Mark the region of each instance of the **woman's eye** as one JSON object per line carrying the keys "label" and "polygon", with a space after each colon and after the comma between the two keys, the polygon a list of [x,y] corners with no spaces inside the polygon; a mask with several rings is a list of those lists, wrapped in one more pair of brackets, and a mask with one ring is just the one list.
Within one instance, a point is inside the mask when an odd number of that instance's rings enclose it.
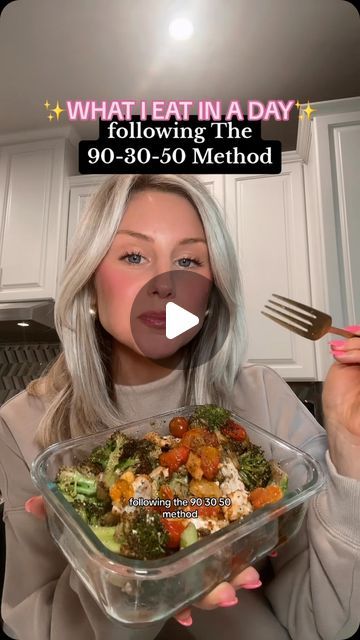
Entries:
{"label": "woman's eye", "polygon": [[129,264],[136,265],[141,264],[144,257],[139,253],[127,253],[123,256],[121,256],[120,260],[127,262]]}
{"label": "woman's eye", "polygon": [[190,258],[184,258],[186,257],[179,259],[178,262],[179,266],[185,268],[196,265],[196,266],[200,265],[200,262],[198,260]]}

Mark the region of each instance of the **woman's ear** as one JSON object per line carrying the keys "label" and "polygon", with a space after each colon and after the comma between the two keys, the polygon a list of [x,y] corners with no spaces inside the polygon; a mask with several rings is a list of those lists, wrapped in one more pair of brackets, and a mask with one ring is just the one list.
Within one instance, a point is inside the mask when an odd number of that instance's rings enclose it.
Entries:
{"label": "woman's ear", "polygon": [[89,308],[89,314],[94,317],[94,319],[96,318],[97,314],[97,310],[96,303],[92,303]]}

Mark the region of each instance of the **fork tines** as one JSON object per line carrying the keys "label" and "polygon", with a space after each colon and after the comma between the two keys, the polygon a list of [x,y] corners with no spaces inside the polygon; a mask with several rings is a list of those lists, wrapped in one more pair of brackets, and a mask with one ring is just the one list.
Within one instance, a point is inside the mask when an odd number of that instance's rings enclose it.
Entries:
{"label": "fork tines", "polygon": [[[311,330],[315,319],[316,319],[316,314],[312,313],[312,309],[307,306],[280,295],[276,294],[272,294],[272,296],[287,303],[288,304],[282,304],[271,299],[264,306],[277,315],[274,316],[264,311],[260,312],[265,316],[282,326],[304,337],[310,337]],[[281,318],[285,318],[287,322],[281,319]]]}

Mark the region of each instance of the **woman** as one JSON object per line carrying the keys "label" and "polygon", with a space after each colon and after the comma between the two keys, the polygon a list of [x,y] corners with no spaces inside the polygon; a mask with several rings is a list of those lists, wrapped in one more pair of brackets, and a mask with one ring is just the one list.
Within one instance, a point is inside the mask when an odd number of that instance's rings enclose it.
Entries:
{"label": "woman", "polygon": [[[0,415],[0,448],[1,490],[5,498],[7,561],[2,613],[8,632],[19,640],[111,639],[170,637],[203,639],[208,638],[326,640],[349,637],[359,624],[360,573],[359,506],[360,488],[360,343],[356,337],[334,347],[335,364],[330,371],[323,394],[328,437],[275,372],[261,366],[241,366],[244,349],[243,311],[234,251],[215,202],[197,179],[182,175],[113,176],[99,188],[79,226],[56,305],[56,325],[64,350],[47,375],[1,408]],[[312,499],[302,531],[271,560],[247,569],[228,583],[222,583],[194,607],[181,612],[176,619],[192,630],[188,631],[173,621],[140,630],[129,630],[105,617],[49,536],[45,521],[25,513],[42,514],[41,498],[34,497],[28,468],[38,451],[49,444],[169,410],[187,403],[219,402],[322,460],[328,475],[327,488]],[[165,339],[162,331],[132,313],[141,294],[151,311],[163,312],[168,301],[176,301],[180,290],[175,274],[190,272],[207,281],[198,310],[200,321],[196,331],[186,333],[173,341]],[[143,324],[151,355],[139,347],[139,321]],[[228,318],[230,327],[226,337],[221,330]],[[265,584],[260,588],[259,571]],[[238,600],[235,592],[243,587]]]}

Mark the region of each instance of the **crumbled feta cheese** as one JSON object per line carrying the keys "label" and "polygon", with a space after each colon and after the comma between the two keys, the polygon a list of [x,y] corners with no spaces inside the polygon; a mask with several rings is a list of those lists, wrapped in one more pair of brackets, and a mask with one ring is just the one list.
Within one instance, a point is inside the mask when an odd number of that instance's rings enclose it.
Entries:
{"label": "crumbled feta cheese", "polygon": [[164,478],[168,478],[169,474],[169,469],[161,466],[162,465],[159,465],[149,474],[151,479],[154,480],[159,480],[160,476],[163,476]]}
{"label": "crumbled feta cheese", "polygon": [[205,529],[210,532],[214,532],[222,528],[228,524],[227,521],[208,518],[197,517],[189,519],[189,522],[192,522],[197,529]]}
{"label": "crumbled feta cheese", "polygon": [[149,477],[145,475],[137,475],[132,485],[134,492],[134,498],[151,498],[151,483]]}
{"label": "crumbled feta cheese", "polygon": [[244,490],[238,490],[233,492],[229,493],[227,497],[231,499],[231,505],[228,507],[223,507],[223,511],[225,516],[227,520],[232,521],[243,517],[254,511],[248,497],[248,492]]}
{"label": "crumbled feta cheese", "polygon": [[171,435],[161,435],[156,432],[149,432],[143,437],[146,439],[152,442],[158,446],[163,447],[168,444],[169,446],[178,444],[181,440],[180,438],[177,438]]}
{"label": "crumbled feta cheese", "polygon": [[245,491],[245,487],[241,479],[238,471],[232,461],[228,460],[227,462],[220,464],[219,470],[221,474],[224,479],[220,484],[220,488],[223,494],[224,495],[228,496],[229,493],[239,490],[240,491]]}

